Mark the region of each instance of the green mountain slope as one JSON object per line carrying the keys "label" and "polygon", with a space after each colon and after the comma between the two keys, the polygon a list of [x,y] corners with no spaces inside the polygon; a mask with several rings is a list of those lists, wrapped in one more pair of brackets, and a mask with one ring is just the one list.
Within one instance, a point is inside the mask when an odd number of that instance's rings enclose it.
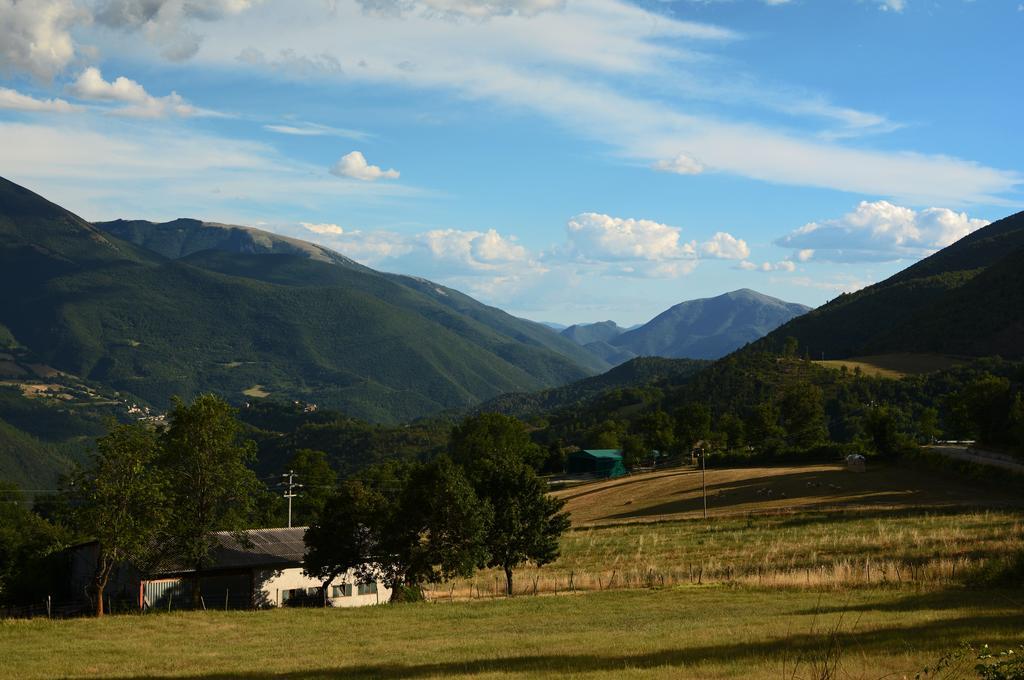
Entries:
{"label": "green mountain slope", "polygon": [[[364,275],[361,279],[335,270],[297,265],[290,268],[286,282],[290,285],[355,285],[360,280],[376,294],[388,291],[393,297],[397,290],[374,281],[373,277],[395,283],[418,293],[451,311],[444,315],[436,307],[427,312],[449,328],[465,324],[457,318],[465,316],[502,335],[528,347],[550,350],[569,359],[591,373],[607,370],[609,364],[585,351],[542,324],[514,317],[499,309],[485,305],[460,292],[421,278],[377,272],[327,248],[304,241],[249,227],[209,223],[191,219],[179,219],[171,222],[155,223],[141,220],[104,222],[94,225],[102,230],[142,246],[170,259],[178,259],[208,250],[245,255],[292,255],[338,266]],[[266,275],[259,272],[265,263],[251,259],[245,266],[240,261],[231,273],[266,280]],[[516,347],[510,344],[503,355],[514,363]],[[416,296],[405,296],[406,302],[412,301]],[[531,361],[530,356],[523,356],[524,361]],[[276,276],[282,273],[278,266]]]}
{"label": "green mountain slope", "polygon": [[1018,213],[983,228],[886,280],[852,294],[846,294],[780,328],[765,339],[769,345],[780,347],[787,337],[796,337],[801,349],[816,357],[836,358],[893,352],[940,352],[973,356],[996,354],[1015,358],[1024,356],[1024,330],[1022,324],[1024,259],[1020,249],[1024,248],[1024,213]]}
{"label": "green mountain slope", "polygon": [[244,390],[321,403],[360,417],[381,421],[404,420],[452,408],[465,408],[502,392],[538,389],[580,379],[593,371],[531,337],[530,332],[559,337],[542,326],[509,317],[503,322],[513,330],[518,320],[527,328],[516,337],[386,276],[347,261],[310,257],[308,253],[259,255],[204,249],[172,260],[105,233],[43,199],[9,182],[0,183],[0,284],[19,293],[0,298],[0,323],[46,364],[163,406],[171,395],[213,390],[240,401]]}
{"label": "green mountain slope", "polygon": [[573,325],[561,331],[561,335],[581,345],[586,345],[596,342],[610,342],[626,330],[621,328],[613,321],[608,321]]}
{"label": "green mountain slope", "polygon": [[563,386],[532,393],[511,393],[502,395],[486,402],[475,410],[479,412],[497,412],[523,418],[539,414],[578,408],[595,398],[614,390],[624,390],[632,388],[649,388],[664,383],[674,384],[688,379],[707,367],[710,362],[699,360],[640,357],[626,362],[601,375],[588,378]]}
{"label": "green mountain slope", "polygon": [[792,318],[810,310],[807,306],[789,303],[747,289],[743,289],[715,297],[684,302],[667,310],[639,328],[621,334],[610,340],[609,344],[637,355],[682,358],[717,359],[750,342],[757,340]]}

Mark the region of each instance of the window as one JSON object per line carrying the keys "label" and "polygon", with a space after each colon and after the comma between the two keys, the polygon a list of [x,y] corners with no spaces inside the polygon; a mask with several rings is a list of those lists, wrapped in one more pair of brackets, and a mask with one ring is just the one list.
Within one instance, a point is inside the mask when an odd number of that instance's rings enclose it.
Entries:
{"label": "window", "polygon": [[331,598],[343,597],[347,597],[352,595],[352,585],[350,584],[333,585]]}
{"label": "window", "polygon": [[359,583],[357,591],[359,595],[377,594],[377,582],[371,582],[369,583]]}

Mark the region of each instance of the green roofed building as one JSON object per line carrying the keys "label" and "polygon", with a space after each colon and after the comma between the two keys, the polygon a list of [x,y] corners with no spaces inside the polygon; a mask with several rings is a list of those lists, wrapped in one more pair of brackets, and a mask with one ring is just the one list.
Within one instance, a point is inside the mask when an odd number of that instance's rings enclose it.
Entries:
{"label": "green roofed building", "polygon": [[570,453],[568,459],[567,472],[571,474],[592,474],[599,477],[612,478],[625,475],[626,471],[622,458],[622,449],[596,449],[594,450],[581,450]]}

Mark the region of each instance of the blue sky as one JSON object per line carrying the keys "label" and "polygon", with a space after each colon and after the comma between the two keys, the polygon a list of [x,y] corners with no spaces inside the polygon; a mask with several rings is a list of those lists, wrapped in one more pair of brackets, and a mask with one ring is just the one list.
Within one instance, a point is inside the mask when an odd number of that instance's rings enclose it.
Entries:
{"label": "blue sky", "polygon": [[626,324],[641,323],[674,303],[746,287],[812,306],[883,278],[988,222],[1024,209],[1024,140],[1020,113],[1024,100],[1018,41],[1024,32],[1024,4],[1007,0],[318,0],[0,0],[0,173],[91,219],[191,217],[254,226],[323,243],[375,268],[429,277],[525,317],[566,323],[610,319]]}

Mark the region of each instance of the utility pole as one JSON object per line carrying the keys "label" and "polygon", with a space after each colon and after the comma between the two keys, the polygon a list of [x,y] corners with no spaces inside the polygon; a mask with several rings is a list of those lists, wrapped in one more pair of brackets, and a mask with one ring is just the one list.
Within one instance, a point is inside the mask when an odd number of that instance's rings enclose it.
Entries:
{"label": "utility pole", "polygon": [[282,473],[282,477],[286,478],[288,481],[280,483],[285,487],[285,491],[283,495],[288,501],[288,528],[292,528],[292,499],[298,495],[294,491],[303,486],[294,482],[296,475],[292,469],[287,473]]}
{"label": "utility pole", "polygon": [[703,506],[703,518],[707,520],[707,504],[706,481],[706,451],[703,447],[701,450],[702,476],[702,484]]}

